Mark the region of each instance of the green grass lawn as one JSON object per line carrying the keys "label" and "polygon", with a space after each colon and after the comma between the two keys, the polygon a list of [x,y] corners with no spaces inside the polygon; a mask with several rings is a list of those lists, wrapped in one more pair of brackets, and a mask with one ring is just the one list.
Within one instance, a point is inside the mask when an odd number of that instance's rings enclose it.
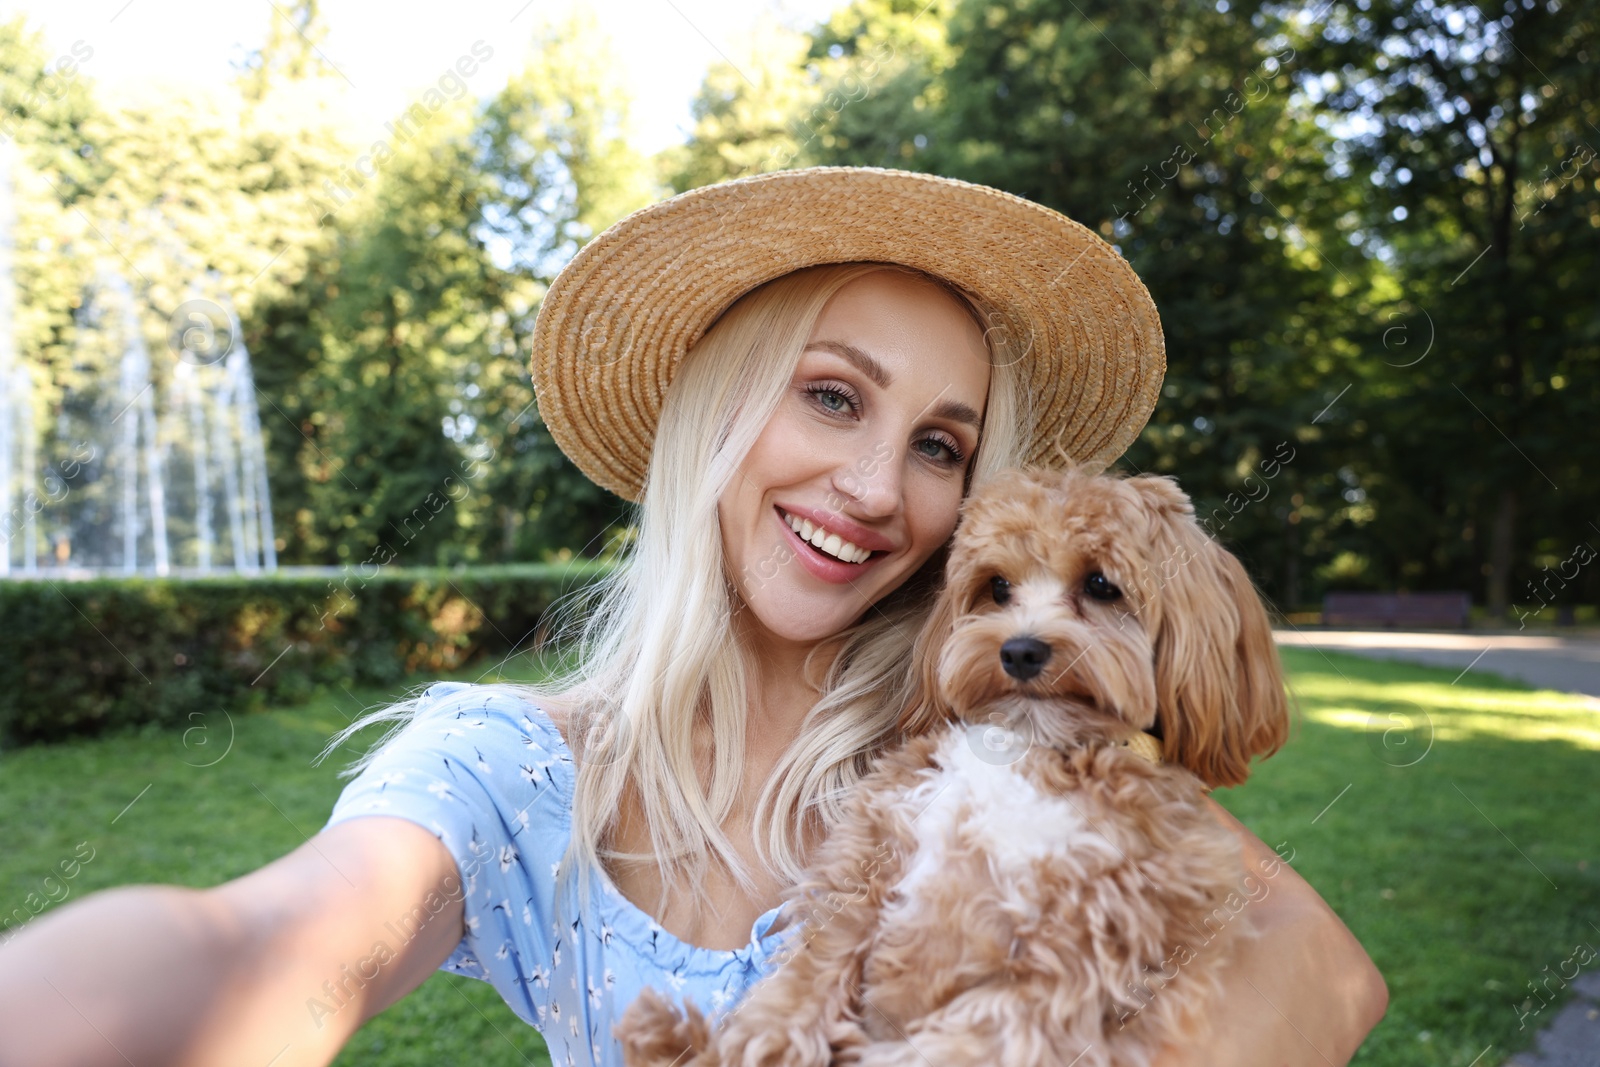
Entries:
{"label": "green grass lawn", "polygon": [[[1452,684],[1453,672],[1290,648],[1284,652],[1300,711],[1290,743],[1243,787],[1215,795],[1269,845],[1293,849],[1293,866],[1320,891],[1366,946],[1390,984],[1391,1008],[1354,1063],[1497,1067],[1555,1015],[1565,994],[1556,975],[1579,943],[1600,947],[1600,712],[1582,701],[1473,673]],[[34,894],[69,892],[68,901],[105,886],[154,881],[206,886],[237,876],[283,854],[321,827],[340,788],[337,760],[309,766],[327,738],[361,708],[398,694],[338,691],[305,705],[256,715],[196,719],[192,728],[26,749],[0,755],[0,907],[7,915]],[[337,1063],[401,1066],[469,1062],[487,1067],[547,1062],[540,1036],[517,1019],[487,984],[441,973],[361,1031]],[[1519,1031],[1519,1014],[1530,1008],[1530,983],[1542,982],[1556,997]],[[65,883],[43,880],[91,847],[94,857]]]}
{"label": "green grass lawn", "polygon": [[[1293,865],[1334,908],[1370,953],[1390,987],[1390,1011],[1353,1061],[1358,1064],[1498,1067],[1555,1016],[1568,993],[1557,976],[1580,943],[1600,947],[1600,710],[1578,697],[1538,690],[1489,675],[1428,668],[1303,649],[1285,649],[1300,715],[1285,750],[1261,764],[1249,784],[1216,797],[1268,844],[1294,848]],[[1530,985],[1548,980],[1542,999],[1530,999]]]}

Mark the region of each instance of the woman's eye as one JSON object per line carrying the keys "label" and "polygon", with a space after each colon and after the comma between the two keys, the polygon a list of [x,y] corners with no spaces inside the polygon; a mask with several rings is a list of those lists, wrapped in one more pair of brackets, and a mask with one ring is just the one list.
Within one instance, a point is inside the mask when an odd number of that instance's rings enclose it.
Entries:
{"label": "woman's eye", "polygon": [[1100,572],[1093,572],[1085,579],[1084,590],[1093,599],[1104,601],[1112,601],[1122,597],[1122,591]]}
{"label": "woman's eye", "polygon": [[[931,445],[935,446],[934,450],[924,450],[923,454],[929,458],[953,466],[962,462],[965,458],[964,453],[952,442],[940,437],[930,437],[918,442],[918,446]],[[940,449],[944,454],[940,455]]]}
{"label": "woman's eye", "polygon": [[1009,601],[1011,594],[1011,587],[1009,581],[999,576],[995,576],[990,579],[990,587],[992,598],[997,605],[1003,605]]}
{"label": "woman's eye", "polygon": [[806,392],[817,398],[817,402],[828,412],[836,414],[848,413],[856,409],[857,401],[853,395],[837,387],[825,384],[806,386]]}

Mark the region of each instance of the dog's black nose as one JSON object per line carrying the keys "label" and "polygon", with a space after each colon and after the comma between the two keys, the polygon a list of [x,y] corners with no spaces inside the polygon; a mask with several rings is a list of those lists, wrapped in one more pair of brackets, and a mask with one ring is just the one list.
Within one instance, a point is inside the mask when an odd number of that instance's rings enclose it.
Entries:
{"label": "dog's black nose", "polygon": [[1052,648],[1046,643],[1029,635],[1007,640],[1001,647],[1000,656],[1005,673],[1020,681],[1026,681],[1036,676],[1050,657]]}

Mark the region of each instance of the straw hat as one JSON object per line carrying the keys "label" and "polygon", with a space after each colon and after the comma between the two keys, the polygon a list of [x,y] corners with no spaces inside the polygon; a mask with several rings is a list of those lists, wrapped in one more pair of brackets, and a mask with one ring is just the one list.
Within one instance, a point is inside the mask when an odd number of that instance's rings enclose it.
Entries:
{"label": "straw hat", "polygon": [[990,187],[922,173],[883,168],[822,166],[769,173],[700,187],[643,208],[615,223],[581,249],[550,286],[535,322],[531,370],[540,415],[560,448],[591,481],[629,500],[639,501],[665,393],[686,352],[739,296],[770,279],[816,264],[880,259],[923,269],[975,293],[995,309],[991,330],[1003,331],[1021,360],[1040,414],[1027,462],[1059,465],[1062,453],[1102,469],[1124,452],[1150,418],[1166,366],[1157,308],[1131,267],[1100,236],[1054,210]]}

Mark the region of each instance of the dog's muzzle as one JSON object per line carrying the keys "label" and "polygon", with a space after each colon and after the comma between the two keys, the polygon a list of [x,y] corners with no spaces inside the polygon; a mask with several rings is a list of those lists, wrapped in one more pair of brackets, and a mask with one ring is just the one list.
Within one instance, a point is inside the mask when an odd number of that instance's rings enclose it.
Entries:
{"label": "dog's muzzle", "polygon": [[1012,637],[1001,645],[1000,656],[1005,673],[1018,681],[1027,681],[1037,676],[1050,657],[1052,651],[1050,645],[1032,636]]}

